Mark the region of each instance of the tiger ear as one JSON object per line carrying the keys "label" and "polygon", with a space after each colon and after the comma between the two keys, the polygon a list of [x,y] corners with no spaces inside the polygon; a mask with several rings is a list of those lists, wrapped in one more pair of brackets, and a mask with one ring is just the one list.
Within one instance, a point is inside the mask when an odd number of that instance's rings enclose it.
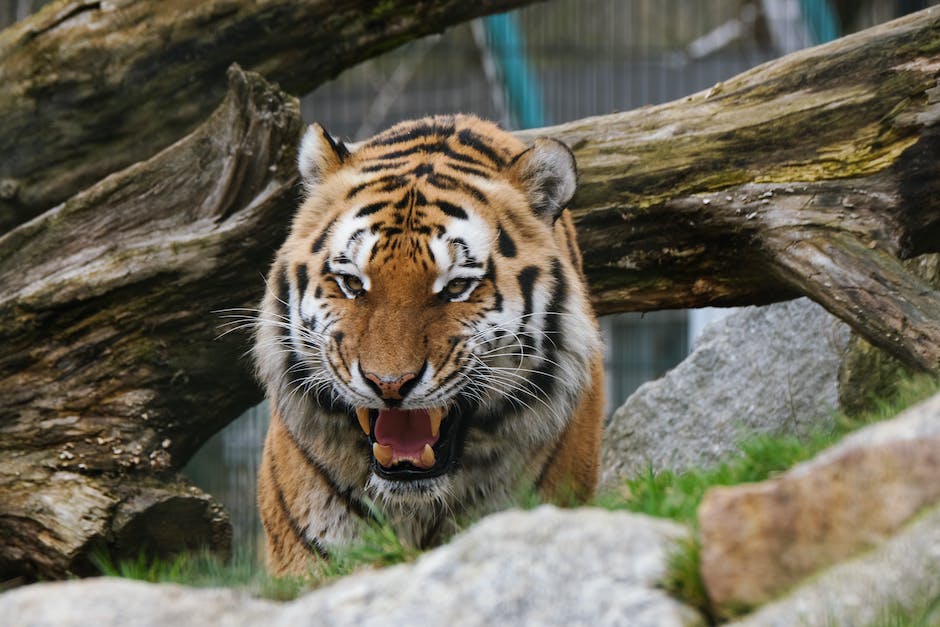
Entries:
{"label": "tiger ear", "polygon": [[541,137],[536,139],[532,147],[516,156],[510,164],[510,174],[522,187],[534,212],[549,224],[555,221],[573,197],[576,187],[576,164],[574,156],[568,147],[561,142],[550,138]]}
{"label": "tiger ear", "polygon": [[298,167],[305,187],[308,191],[316,186],[327,176],[340,168],[350,155],[349,150],[342,141],[334,140],[324,128],[316,123],[312,123],[307,129],[302,139],[298,157]]}

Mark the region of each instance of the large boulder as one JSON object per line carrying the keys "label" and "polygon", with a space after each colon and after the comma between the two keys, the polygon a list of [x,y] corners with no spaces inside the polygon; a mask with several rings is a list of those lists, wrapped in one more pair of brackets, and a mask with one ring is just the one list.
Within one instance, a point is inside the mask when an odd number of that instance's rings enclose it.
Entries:
{"label": "large boulder", "polygon": [[940,393],[888,421],[866,427],[814,458],[774,478],[757,483],[709,489],[698,510],[701,545],[701,571],[710,598],[717,607],[727,610],[757,605],[769,601],[819,569],[847,559],[888,539],[921,511],[940,502]]}
{"label": "large boulder", "polygon": [[[729,627],[856,627],[862,625],[901,625],[909,623],[891,618],[892,612],[907,611],[916,617],[923,612],[922,621],[910,623],[926,627],[940,625],[940,609],[934,599],[940,599],[940,507],[934,507],[876,549],[832,567],[798,586],[781,598],[767,604]],[[933,601],[933,609],[923,607]]]}
{"label": "large boulder", "polygon": [[833,411],[838,407],[838,374],[841,357],[849,338],[849,327],[810,300],[803,298],[764,307],[747,307],[707,326],[691,355],[661,379],[644,384],[615,412],[604,434],[602,484],[609,487],[626,478],[645,472],[648,468],[677,470],[714,465],[736,452],[739,439],[751,433],[800,433],[831,423]]}
{"label": "large boulder", "polygon": [[157,585],[102,579],[33,585],[0,595],[0,616],[21,617],[20,623],[41,627],[133,625],[276,625],[416,625],[624,625],[659,627],[705,625],[699,613],[670,597],[662,588],[669,555],[690,532],[679,524],[635,514],[592,509],[562,510],[547,505],[530,512],[511,511],[489,517],[446,545],[422,556],[414,563],[352,576],[282,606],[228,591],[190,589],[173,585]]}

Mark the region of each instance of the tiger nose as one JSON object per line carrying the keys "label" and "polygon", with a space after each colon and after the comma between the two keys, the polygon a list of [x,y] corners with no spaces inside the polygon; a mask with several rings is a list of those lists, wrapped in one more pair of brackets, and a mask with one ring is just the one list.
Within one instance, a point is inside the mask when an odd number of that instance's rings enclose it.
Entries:
{"label": "tiger nose", "polygon": [[382,376],[369,372],[362,372],[363,375],[367,382],[378,394],[384,400],[403,400],[405,396],[414,386],[417,382],[417,375],[414,373],[409,373],[399,376]]}

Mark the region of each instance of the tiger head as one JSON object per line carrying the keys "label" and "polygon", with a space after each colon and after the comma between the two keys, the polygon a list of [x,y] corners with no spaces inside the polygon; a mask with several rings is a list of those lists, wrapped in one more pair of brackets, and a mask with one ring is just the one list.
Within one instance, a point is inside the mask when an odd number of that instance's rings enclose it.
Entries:
{"label": "tiger head", "polygon": [[575,160],[562,143],[541,137],[529,148],[494,124],[469,116],[434,117],[400,124],[352,149],[332,139],[321,127],[312,124],[302,140],[299,163],[306,194],[271,274],[255,351],[261,375],[291,429],[312,432],[351,459],[359,459],[375,490],[390,494],[441,489],[450,476],[478,465],[496,468],[501,458],[512,460],[518,473],[535,450],[556,440],[588,375],[588,357],[597,346],[596,330],[585,295],[574,244],[567,247],[558,218],[575,191]]}

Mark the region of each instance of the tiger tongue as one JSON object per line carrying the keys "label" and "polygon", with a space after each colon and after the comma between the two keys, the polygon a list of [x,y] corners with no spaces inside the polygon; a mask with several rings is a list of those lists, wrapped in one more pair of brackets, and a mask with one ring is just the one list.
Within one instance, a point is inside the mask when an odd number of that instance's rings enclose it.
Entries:
{"label": "tiger tongue", "polygon": [[374,439],[383,452],[381,458],[377,458],[383,466],[389,467],[400,461],[407,461],[420,467],[428,467],[433,464],[433,454],[429,459],[425,450],[426,446],[434,446],[439,436],[432,433],[431,416],[427,409],[404,410],[400,409],[381,409],[378,414],[374,429]]}

